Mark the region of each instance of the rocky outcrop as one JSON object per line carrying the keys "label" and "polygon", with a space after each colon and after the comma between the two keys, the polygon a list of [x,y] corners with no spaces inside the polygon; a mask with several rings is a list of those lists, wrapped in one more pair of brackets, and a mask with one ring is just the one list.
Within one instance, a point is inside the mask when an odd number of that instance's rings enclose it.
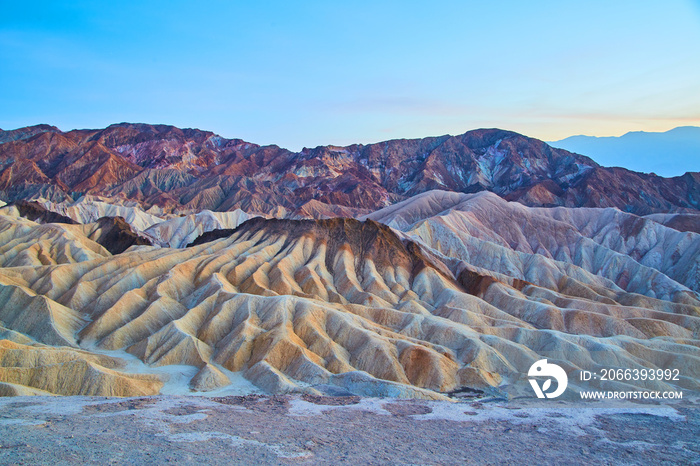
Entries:
{"label": "rocky outcrop", "polygon": [[196,246],[218,240],[219,239],[230,237],[237,229],[217,229],[207,232],[206,232],[195,238],[192,242],[187,244],[186,247],[191,247]]}
{"label": "rocky outcrop", "polygon": [[111,255],[103,246],[88,238],[85,230],[92,230],[94,225],[73,225],[53,223],[45,224],[38,224],[22,217],[15,217],[11,215],[4,215],[0,208],[0,267],[41,266],[87,261],[107,257]]}
{"label": "rocky outcrop", "polygon": [[168,220],[155,224],[144,231],[144,235],[153,238],[154,242],[166,247],[173,247],[178,248],[186,246],[199,237],[204,233],[224,229],[233,229],[253,216],[247,214],[241,210],[237,210],[230,212],[214,212],[205,210],[196,214],[185,215],[172,218]]}
{"label": "rocky outcrop", "polygon": [[154,375],[137,375],[124,373],[119,370],[123,364],[119,359],[96,355],[74,349],[23,345],[0,339],[0,395],[10,396],[19,395],[75,395],[98,396],[140,396],[157,394],[164,383]]}
{"label": "rocky outcrop", "polygon": [[691,213],[687,214],[655,214],[647,215],[645,218],[652,220],[679,231],[686,232],[700,233],[700,214],[694,214]]}
{"label": "rocky outcrop", "polygon": [[227,376],[218,368],[211,364],[206,364],[192,379],[190,383],[190,388],[195,391],[202,392],[206,392],[222,388],[231,384],[231,382]]}
{"label": "rocky outcrop", "polygon": [[[421,240],[444,256],[515,278],[544,285],[543,277],[547,277],[546,287],[555,287],[557,282],[572,277],[596,286],[609,287],[610,283],[627,291],[669,300],[682,300],[686,293],[685,288],[700,293],[700,235],[678,231],[646,218],[612,209],[526,208],[518,203],[508,202],[491,193],[463,194],[435,191],[417,196],[410,200],[378,211],[366,217],[389,225]],[[610,282],[600,281],[601,276]]]}
{"label": "rocky outcrop", "polygon": [[4,208],[8,212],[16,209],[16,215],[20,216],[39,223],[57,223],[74,224],[79,223],[72,219],[59,213],[49,210],[39,203],[30,201],[19,200]]}
{"label": "rocky outcrop", "polygon": [[151,240],[134,232],[130,225],[120,217],[104,217],[95,222],[84,225],[61,223],[38,224],[16,215],[15,206],[0,208],[0,239],[6,240],[0,247],[0,266],[39,265],[48,265],[58,263],[79,262],[113,254],[120,254],[132,246],[152,245]]}
{"label": "rocky outcrop", "polygon": [[134,232],[128,223],[122,217],[104,217],[97,220],[89,233],[87,234],[88,238],[96,242],[104,247],[112,254],[120,254],[132,246],[149,246],[153,244],[148,238],[141,236]]}

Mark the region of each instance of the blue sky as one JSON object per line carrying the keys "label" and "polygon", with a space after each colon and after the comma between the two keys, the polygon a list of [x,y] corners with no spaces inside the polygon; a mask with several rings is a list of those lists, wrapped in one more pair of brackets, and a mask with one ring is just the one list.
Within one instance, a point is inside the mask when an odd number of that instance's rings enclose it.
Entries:
{"label": "blue sky", "polygon": [[181,127],[196,127],[258,143],[275,143],[288,148],[460,133],[480,127],[501,127],[549,141],[576,134],[607,136],[637,130],[664,131],[677,126],[700,125],[700,1],[466,1],[402,2],[162,1],[116,2],[0,1],[0,128],[7,129],[38,123],[53,124],[64,130],[101,127],[120,121],[174,124]]}

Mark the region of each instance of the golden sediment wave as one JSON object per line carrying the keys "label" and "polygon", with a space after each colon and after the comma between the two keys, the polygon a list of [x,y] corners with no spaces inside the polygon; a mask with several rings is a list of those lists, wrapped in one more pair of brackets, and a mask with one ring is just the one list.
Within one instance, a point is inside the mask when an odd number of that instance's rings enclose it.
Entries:
{"label": "golden sediment wave", "polygon": [[[250,219],[225,237],[184,249],[137,246],[117,255],[95,253],[90,238],[57,235],[42,249],[53,261],[29,261],[0,269],[0,320],[8,332],[28,338],[5,351],[24,352],[37,363],[30,368],[16,368],[19,359],[3,355],[0,381],[13,386],[0,391],[41,390],[58,394],[130,394],[159,389],[157,380],[125,374],[87,352],[124,350],[152,367],[186,364],[200,368],[188,387],[205,392],[227,386],[229,371],[238,372],[262,389],[274,393],[300,392],[317,393],[323,386],[334,385],[360,395],[439,399],[458,388],[513,389],[534,362],[546,356],[569,370],[611,367],[680,369],[680,381],[644,383],[656,389],[700,389],[700,302],[692,285],[697,234],[672,231],[660,224],[628,225],[629,217],[612,215],[605,209],[567,209],[578,213],[515,206],[492,195],[459,195],[434,192],[419,196],[415,203],[384,209],[364,221],[352,219],[304,220]],[[69,358],[74,385],[62,385],[49,359]],[[619,244],[591,225],[593,221],[614,225]],[[678,251],[674,264],[664,263],[665,252],[652,239]],[[27,226],[24,220],[3,219],[21,229]],[[643,258],[658,249],[661,259]],[[630,387],[630,383],[610,383],[608,387]],[[63,241],[69,246],[53,247]]]}

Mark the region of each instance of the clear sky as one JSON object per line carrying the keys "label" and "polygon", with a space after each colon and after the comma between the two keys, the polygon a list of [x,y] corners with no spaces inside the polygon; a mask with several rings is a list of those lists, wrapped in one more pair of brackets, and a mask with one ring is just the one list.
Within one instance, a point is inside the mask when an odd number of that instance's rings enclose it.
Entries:
{"label": "clear sky", "polygon": [[64,130],[101,127],[121,121],[173,124],[182,127],[196,127],[262,144],[275,143],[289,148],[460,133],[480,127],[501,127],[550,141],[576,134],[610,136],[633,130],[664,131],[677,126],[700,125],[700,0],[488,1],[196,1],[0,1],[0,128],[7,129],[38,123],[53,124]]}

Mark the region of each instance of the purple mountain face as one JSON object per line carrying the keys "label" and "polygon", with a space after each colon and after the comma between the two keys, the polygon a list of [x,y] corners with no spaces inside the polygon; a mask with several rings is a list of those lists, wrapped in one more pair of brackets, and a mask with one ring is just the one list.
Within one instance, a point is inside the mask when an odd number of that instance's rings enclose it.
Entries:
{"label": "purple mountain face", "polygon": [[467,193],[489,191],[530,206],[613,207],[636,213],[696,211],[700,205],[700,175],[694,172],[670,179],[617,168],[603,168],[588,157],[553,148],[541,141],[498,129],[474,130],[458,136],[446,136],[342,147],[325,146],[294,152],[274,146],[261,146],[236,139],[225,139],[210,132],[169,126],[122,123],[102,130],[77,130],[64,132],[47,125],[0,132],[0,198],[9,201],[42,197],[55,202],[74,200],[84,195],[97,195],[118,202],[121,198],[137,202],[145,209],[155,206],[165,212],[227,211],[239,209],[252,213],[292,217],[348,216],[369,212],[433,189]]}

